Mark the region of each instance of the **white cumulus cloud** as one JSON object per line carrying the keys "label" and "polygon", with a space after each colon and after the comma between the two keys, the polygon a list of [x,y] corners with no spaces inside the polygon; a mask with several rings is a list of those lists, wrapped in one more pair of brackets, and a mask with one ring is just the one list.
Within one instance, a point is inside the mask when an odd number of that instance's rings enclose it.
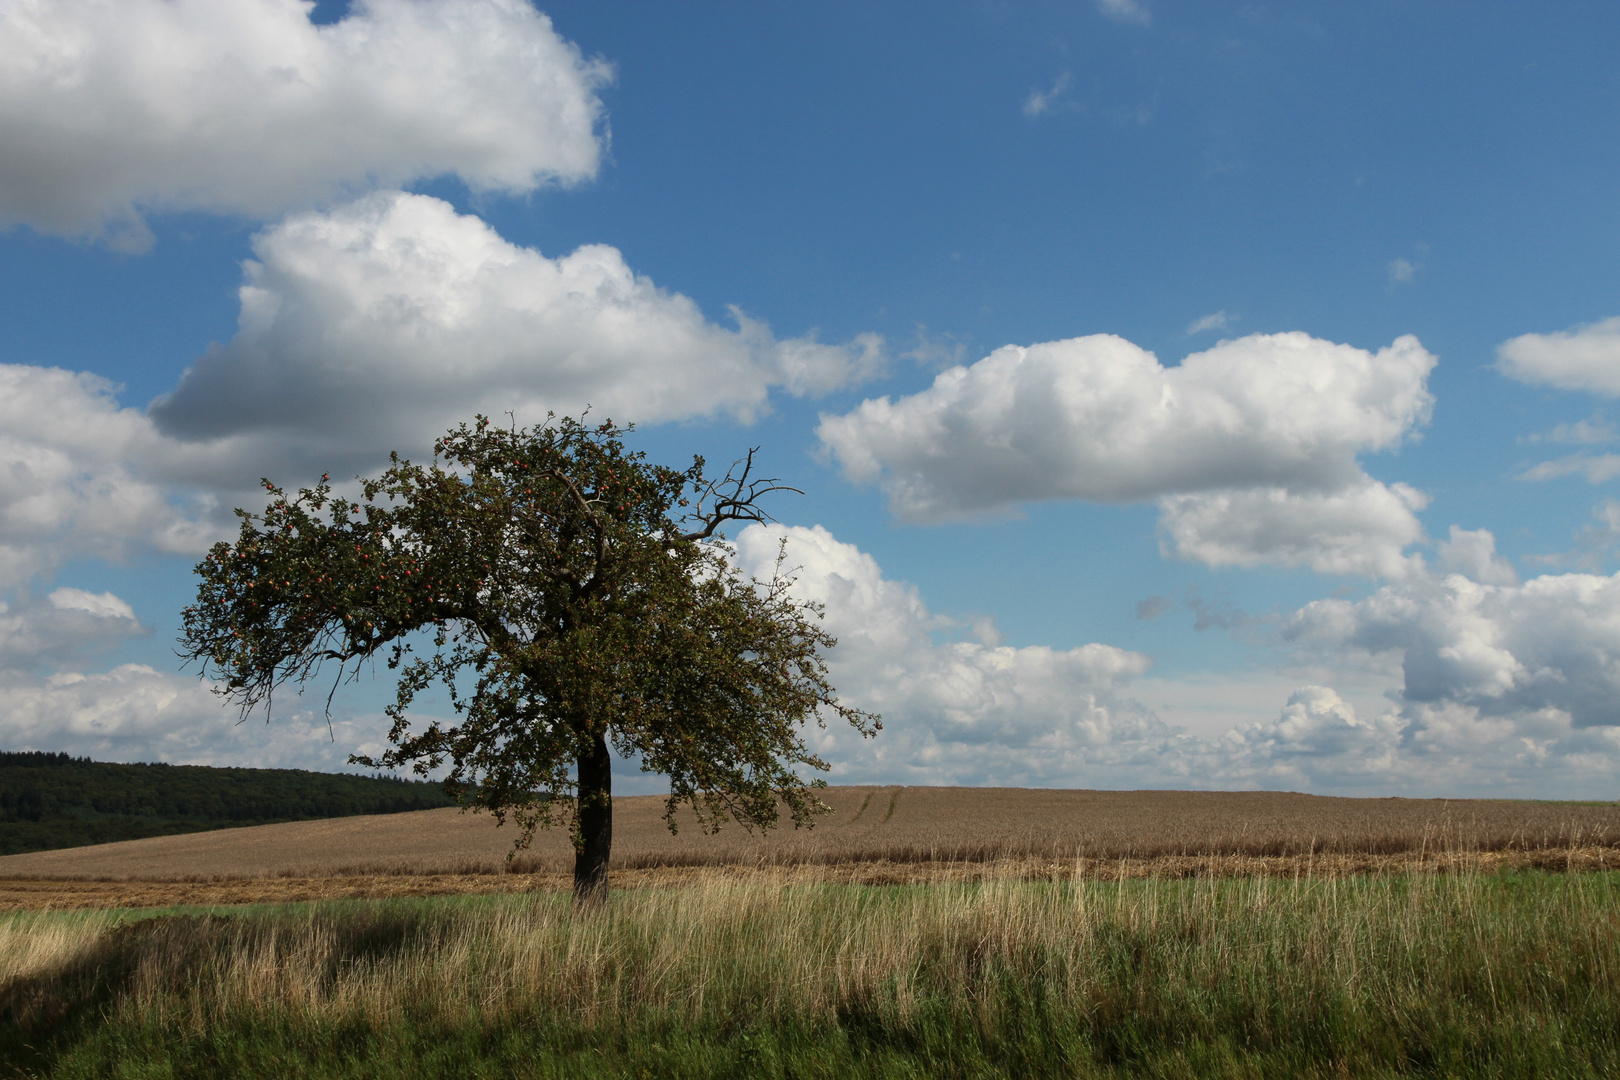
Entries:
{"label": "white cumulus cloud", "polygon": [[0,691],[7,705],[0,715],[0,741],[9,749],[71,752],[109,761],[160,761],[178,764],[225,765],[343,771],[350,753],[375,754],[386,747],[387,720],[383,717],[337,718],[329,726],[319,711],[278,709],[272,719],[237,723],[237,716],[195,678],[161,672],[145,665],[124,664],[102,673],[63,672],[46,676],[17,672],[0,674]]}
{"label": "white cumulus cloud", "polygon": [[1497,369],[1506,376],[1525,383],[1551,386],[1568,390],[1587,391],[1611,397],[1620,396],[1620,316],[1549,334],[1530,333],[1512,339],[1498,346]]}
{"label": "white cumulus cloud", "polygon": [[[1496,553],[1489,532],[1453,529],[1451,541],[1442,543],[1440,562],[1468,572],[1416,576],[1385,586],[1360,601],[1331,598],[1309,603],[1284,622],[1284,639],[1325,665],[1354,663],[1356,657],[1399,659],[1400,682],[1386,693],[1392,704],[1380,715],[1364,722],[1323,696],[1270,725],[1234,729],[1198,766],[1212,775],[1270,777],[1275,784],[1293,768],[1301,784],[1353,788],[1358,775],[1367,777],[1360,789],[1564,798],[1609,796],[1620,755],[1620,576],[1549,574],[1520,583]],[[1292,744],[1319,747],[1340,739],[1348,749],[1336,759],[1312,755],[1302,763]]]}
{"label": "white cumulus cloud", "polygon": [[14,605],[0,601],[0,670],[26,670],[41,667],[80,664],[90,655],[127,637],[147,633],[128,603],[110,592],[95,594],[72,588],[57,588],[40,602],[29,596]]}
{"label": "white cumulus cloud", "polygon": [[195,554],[235,530],[231,507],[261,505],[260,476],[296,486],[327,472],[340,479],[377,468],[391,450],[421,455],[436,436],[478,412],[534,424],[550,409],[645,423],[725,412],[747,420],[766,409],[771,388],[815,395],[871,374],[885,361],[881,338],[864,334],[846,346],[819,342],[813,336],[778,340],[765,324],[736,312],[735,330],[708,322],[693,302],[634,273],[611,246],[587,246],[556,260],[506,242],[476,217],[459,215],[441,200],[390,191],[335,210],[295,216],[261,234],[241,292],[240,332],[199,359],[174,391],[143,412],[119,404],[116,386],[94,375],[26,365],[0,365],[0,597],[78,557],[126,561],[143,553]]}
{"label": "white cumulus cloud", "polygon": [[[1284,630],[1288,639],[1311,649],[1393,652],[1402,657],[1403,679],[1399,697],[1409,707],[1460,707],[1478,714],[1541,724],[1550,714],[1577,728],[1620,725],[1620,578],[1583,574],[1542,575],[1519,584],[1490,584],[1457,573],[1390,584],[1363,600],[1326,599],[1313,602],[1293,615]],[[1487,576],[1506,581],[1506,574],[1486,563]]]}
{"label": "white cumulus cloud", "polygon": [[59,611],[82,612],[98,619],[125,620],[135,621],[135,614],[129,604],[109,591],[98,594],[71,587],[61,587],[52,591],[46,598],[51,607]]}
{"label": "white cumulus cloud", "polygon": [[1422,528],[1414,514],[1429,502],[1426,495],[1404,484],[1386,485],[1366,477],[1342,490],[1293,492],[1279,486],[1169,495],[1160,500],[1162,547],[1166,554],[1212,566],[1303,565],[1321,573],[1397,578],[1422,569],[1422,556],[1403,554],[1406,547],[1424,538]]}
{"label": "white cumulus cloud", "polygon": [[1356,453],[1393,447],[1427,419],[1432,399],[1424,384],[1435,359],[1409,336],[1376,353],[1290,333],[1239,338],[1189,356],[1178,367],[1164,368],[1151,353],[1119,337],[1099,335],[1026,347],[1007,345],[971,366],[948,369],[925,391],[896,401],[870,398],[849,414],[823,417],[817,433],[852,482],[882,484],[896,513],[908,520],[930,520],[1004,509],[1019,502],[1063,497],[1122,503],[1178,492],[1269,485],[1332,491],[1361,481]]}
{"label": "white cumulus cloud", "polygon": [[[1326,599],[1289,618],[1286,636],[1318,679],[1296,681],[1271,719],[1253,718],[1288,675],[1258,671],[1241,680],[1242,707],[1197,720],[1195,733],[1172,725],[1188,703],[1208,702],[1212,688],[1195,676],[1148,678],[1147,656],[1101,643],[1067,649],[949,640],[956,625],[932,613],[912,586],[887,579],[872,557],[819,527],[750,526],[737,537],[737,563],[755,576],[768,576],[783,538],[799,596],[825,604],[825,625],[840,641],[829,657],[831,680],[848,702],[884,713],[885,729],[870,743],[837,726],[810,734],[811,746],[834,764],[835,781],[1122,787],[1270,788],[1357,794],[1580,796],[1607,791],[1620,758],[1619,697],[1620,605],[1571,578],[1489,586],[1463,577],[1414,574],[1360,602]],[[1500,579],[1505,573],[1488,532],[1457,530],[1441,556]],[[1406,685],[1381,697],[1368,685],[1360,711],[1335,684],[1387,678],[1391,650],[1405,660]],[[1162,718],[1137,695],[1170,701],[1173,716]],[[1596,578],[1611,595],[1620,596],[1620,582]],[[1608,714],[1588,709],[1607,699]]]}
{"label": "white cumulus cloud", "polygon": [[865,334],[845,347],[805,338],[777,340],[764,324],[737,313],[736,331],[709,322],[694,302],[631,271],[616,248],[592,244],[555,259],[508,242],[482,221],[427,196],[382,191],[332,211],[298,214],[258,235],[242,289],[238,335],[197,360],[172,393],[154,403],[150,413],[166,433],[185,440],[253,436],[335,470],[355,455],[428,443],[435,434],[478,411],[497,416],[512,411],[520,423],[543,421],[547,409],[574,413],[587,406],[618,421],[651,422],[724,412],[748,420],[766,408],[771,387],[814,395],[872,374],[884,360],[881,339]]}
{"label": "white cumulus cloud", "polygon": [[1276,719],[1240,725],[1205,744],[1200,763],[1207,769],[1206,782],[1230,781],[1246,786],[1300,790],[1357,789],[1388,791],[1405,770],[1400,755],[1401,721],[1387,711],[1367,721],[1357,716],[1355,709],[1330,687],[1307,685],[1294,690]]}
{"label": "white cumulus cloud", "polygon": [[1175,733],[1123,691],[1151,665],[1146,655],[1098,643],[1067,649],[991,645],[981,641],[935,642],[934,635],[950,624],[929,612],[914,587],[887,579],[872,556],[836,539],[824,527],[753,526],[742,531],[736,542],[738,566],[757,577],[769,577],[781,540],[787,539],[787,567],[797,571],[796,596],[826,604],[826,627],[840,641],[829,657],[832,681],[847,702],[883,713],[885,730],[871,743],[831,726],[816,749],[836,763],[839,782],[882,779],[929,783],[1094,784],[1117,787],[1128,778],[1145,781]]}
{"label": "white cumulus cloud", "polygon": [[1459,573],[1473,581],[1488,585],[1519,586],[1520,579],[1512,564],[1497,554],[1494,535],[1487,529],[1467,530],[1451,525],[1449,539],[1438,543],[1437,568],[1441,574]]}
{"label": "white cumulus cloud", "polygon": [[[1023,502],[1062,498],[1112,502],[1161,499],[1166,532],[1178,554],[1218,564],[1304,564],[1331,572],[1386,573],[1405,565],[1400,549],[1423,535],[1414,513],[1426,499],[1408,487],[1380,485],[1360,469],[1358,453],[1393,448],[1427,420],[1432,401],[1425,382],[1436,360],[1410,335],[1375,353],[1288,332],[1227,340],[1168,369],[1147,351],[1118,337],[1103,335],[998,350],[976,363],[943,371],[929,389],[899,400],[869,399],[847,415],[823,415],[817,435],[851,482],[881,484],[896,515],[907,521],[929,521],[1007,512]],[[1250,515],[1263,514],[1264,530]]]}
{"label": "white cumulus cloud", "polygon": [[0,218],[68,236],[96,236],[135,251],[151,243],[141,211],[197,210],[265,217],[355,191],[453,173],[477,190],[522,193],[548,182],[574,182],[594,177],[601,157],[599,89],[612,77],[607,64],[586,58],[525,0],[361,0],[336,24],[317,26],[308,19],[311,5],[295,0],[12,0],[0,7]]}
{"label": "white cumulus cloud", "polygon": [[91,557],[122,561],[139,552],[192,553],[205,547],[214,527],[208,520],[218,509],[215,501],[177,485],[172,476],[184,471],[182,456],[157,433],[144,413],[118,405],[115,386],[94,375],[23,365],[0,365],[0,593],[16,588],[74,558]]}

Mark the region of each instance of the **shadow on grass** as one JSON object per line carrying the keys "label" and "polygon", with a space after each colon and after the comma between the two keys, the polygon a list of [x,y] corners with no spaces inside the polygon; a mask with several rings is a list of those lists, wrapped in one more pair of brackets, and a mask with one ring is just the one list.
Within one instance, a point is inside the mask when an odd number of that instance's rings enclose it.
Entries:
{"label": "shadow on grass", "polygon": [[[209,969],[228,962],[230,957],[262,947],[290,920],[272,917],[246,918],[206,913],[155,914],[117,925],[79,955],[38,974],[15,980],[0,991],[0,1062],[11,1075],[51,1075],[58,1061],[81,1045],[95,1040],[130,997],[178,997],[205,980]],[[346,965],[389,957],[410,946],[423,929],[423,917],[376,905],[357,905],[338,918],[321,918],[322,928],[333,938],[321,981],[330,983]]]}
{"label": "shadow on grass", "polygon": [[15,1076],[49,1073],[58,1057],[90,1036],[103,1019],[130,990],[138,967],[156,950],[167,952],[171,963],[178,960],[183,967],[226,919],[210,915],[169,915],[143,919],[116,927],[88,950],[64,964],[10,983],[0,995],[0,1057]]}

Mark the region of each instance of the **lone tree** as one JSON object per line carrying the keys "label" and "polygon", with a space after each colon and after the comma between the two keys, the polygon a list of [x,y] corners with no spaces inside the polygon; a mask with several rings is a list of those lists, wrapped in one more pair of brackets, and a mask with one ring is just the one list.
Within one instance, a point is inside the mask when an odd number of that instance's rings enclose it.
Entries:
{"label": "lone tree", "polygon": [[[398,675],[389,750],[379,757],[351,756],[352,763],[424,774],[449,762],[446,788],[466,803],[517,823],[521,848],[539,827],[568,824],[575,844],[575,901],[605,897],[612,833],[610,746],[671,780],[665,818],[673,832],[677,807],[689,803],[707,831],[728,817],[750,826],[775,825],[780,801],[799,827],[823,808],[793,767],[827,768],[800,739],[799,727],[832,713],[870,737],[881,720],[837,701],[821,653],[836,642],[819,625],[820,607],[792,599],[780,556],[770,581],[745,578],[727,559],[720,529],[728,521],[768,521],[758,499],[785,486],[753,475],[753,451],[717,482],[706,479],[701,457],[685,472],[649,463],[623,446],[624,428],[564,418],[532,428],[501,429],[481,417],[440,439],[426,468],[398,458],[379,478],[362,480],[359,503],[332,494],[328,479],[293,496],[265,480],[270,502],[262,516],[242,510],[238,542],[217,544],[200,564],[198,602],[185,610],[182,656],[218,679],[217,690],[249,716],[286,683],[301,687],[335,664],[332,688],[380,656]],[[437,682],[445,688],[458,719],[414,728],[406,715],[417,695]]]}

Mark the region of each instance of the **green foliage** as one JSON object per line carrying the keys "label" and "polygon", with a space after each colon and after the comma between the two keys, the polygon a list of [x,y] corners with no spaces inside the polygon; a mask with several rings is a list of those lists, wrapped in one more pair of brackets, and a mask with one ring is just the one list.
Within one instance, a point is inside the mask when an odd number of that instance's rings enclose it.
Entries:
{"label": "green foliage", "polygon": [[[706,481],[701,458],[684,472],[653,464],[623,445],[624,428],[564,418],[532,429],[501,429],[481,417],[440,439],[429,467],[398,459],[381,477],[363,480],[358,503],[333,494],[327,481],[292,495],[265,481],[272,502],[261,516],[244,512],[236,545],[219,544],[199,567],[199,601],[185,610],[183,646],[245,712],[269,704],[275,687],[305,684],[330,663],[338,669],[332,685],[378,657],[398,674],[390,752],[357,763],[425,772],[449,763],[447,788],[520,827],[520,847],[537,827],[571,821],[578,845],[598,841],[581,833],[580,814],[594,804],[606,815],[608,745],[670,779],[669,822],[679,802],[690,802],[710,830],[728,816],[751,824],[772,825],[782,804],[799,825],[821,808],[794,768],[825,769],[801,741],[800,726],[834,715],[871,734],[878,719],[837,702],[820,653],[834,642],[818,625],[819,609],[792,600],[781,566],[770,581],[747,581],[730,564],[717,528],[727,520],[765,520],[754,499],[780,486],[741,475]],[[419,695],[435,684],[447,690],[458,720],[415,725],[408,712]]]}
{"label": "green foliage", "polygon": [[456,804],[437,784],[393,778],[326,774],[303,771],[96,762],[63,754],[0,753],[0,855],[257,824],[432,809]]}

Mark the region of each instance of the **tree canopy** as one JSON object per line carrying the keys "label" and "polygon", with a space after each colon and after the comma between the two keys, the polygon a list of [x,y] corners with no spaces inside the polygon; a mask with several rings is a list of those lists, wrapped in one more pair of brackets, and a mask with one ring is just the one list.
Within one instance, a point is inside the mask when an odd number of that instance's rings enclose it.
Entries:
{"label": "tree canopy", "polygon": [[[671,783],[665,818],[674,829],[677,807],[690,804],[703,828],[716,830],[727,817],[748,825],[773,826],[784,806],[796,826],[810,823],[821,805],[795,768],[827,769],[800,737],[803,726],[836,718],[871,736],[881,720],[837,700],[822,654],[836,642],[819,626],[820,608],[793,598],[781,557],[770,580],[747,579],[732,563],[720,529],[726,522],[768,520],[757,500],[785,486],[753,477],[752,451],[719,481],[706,478],[701,457],[683,472],[652,463],[624,446],[625,428],[564,417],[532,428],[499,427],[481,417],[438,440],[430,466],[398,458],[380,477],[362,480],[356,501],[334,494],[328,478],[293,495],[265,480],[270,501],[262,515],[243,510],[236,544],[218,543],[200,564],[198,602],[185,610],[182,651],[246,717],[289,682],[301,689],[333,665],[331,692],[377,658],[397,674],[389,751],[354,763],[427,774],[448,764],[446,788],[469,805],[515,821],[523,847],[538,827],[567,824],[574,837],[576,898],[605,895],[611,839],[611,748]],[[435,684],[445,689],[456,718],[414,722],[409,709]]]}
{"label": "tree canopy", "polygon": [[140,838],[289,821],[404,812],[454,805],[438,785],[394,778],[339,775],[288,769],[226,768],[156,763],[109,763],[61,754],[30,752],[0,752],[0,856]]}

